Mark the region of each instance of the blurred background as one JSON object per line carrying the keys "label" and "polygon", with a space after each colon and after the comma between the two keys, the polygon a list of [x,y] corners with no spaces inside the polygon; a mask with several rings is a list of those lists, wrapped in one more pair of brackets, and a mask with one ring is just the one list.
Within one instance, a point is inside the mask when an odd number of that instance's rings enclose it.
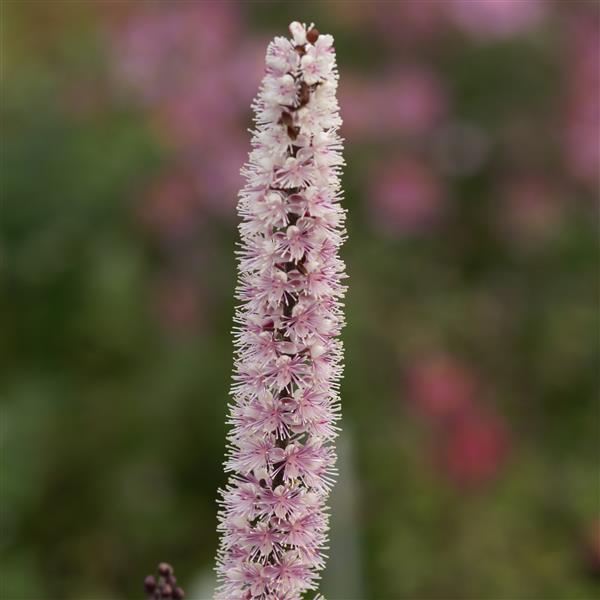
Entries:
{"label": "blurred background", "polygon": [[293,20],[312,22],[336,37],[347,166],[344,177],[349,237],[343,251],[349,274],[339,485],[334,493],[330,561],[322,586],[329,600],[588,600],[600,597],[600,519],[598,367],[598,195],[600,148],[600,9],[596,1],[464,0],[373,2],[118,2],[2,2],[2,225],[5,256],[2,335],[0,596],[5,600],[114,600],[142,598],[142,580],[160,559],[172,562],[189,597],[210,598],[216,542],[216,489],[224,483],[225,418],[232,364],[232,325],[239,170],[249,150],[250,104],[261,78],[266,44]]}

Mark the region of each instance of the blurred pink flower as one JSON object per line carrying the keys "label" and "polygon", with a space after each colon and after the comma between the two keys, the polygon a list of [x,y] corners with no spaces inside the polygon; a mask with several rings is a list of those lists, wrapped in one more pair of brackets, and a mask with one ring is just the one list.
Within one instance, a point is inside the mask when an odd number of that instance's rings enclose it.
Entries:
{"label": "blurred pink flower", "polygon": [[193,178],[197,188],[202,190],[201,197],[202,205],[205,211],[211,214],[229,218],[234,214],[234,210],[237,200],[237,193],[243,182],[239,167],[246,160],[248,153],[241,140],[239,135],[231,134],[212,146],[210,160],[196,161],[196,168]]}
{"label": "blurred pink flower", "polygon": [[407,392],[409,401],[424,418],[435,420],[444,419],[455,416],[471,409],[474,403],[477,384],[476,378],[466,365],[451,356],[437,355],[419,360],[410,367],[407,376]]}
{"label": "blurred pink flower", "polygon": [[[189,72],[185,81],[171,89],[149,105],[157,128],[168,141],[180,148],[198,148],[202,145],[215,143],[231,136],[235,137],[237,133],[249,120],[247,106],[252,97],[256,81],[260,80],[261,72],[259,68],[263,57],[254,41],[241,39],[237,45],[238,53],[222,57],[221,61],[206,65],[202,63],[188,65]],[[211,157],[207,154],[196,158],[210,161]]]}
{"label": "blurred pink flower", "polygon": [[423,233],[435,228],[441,219],[444,208],[444,192],[440,183],[428,166],[415,160],[401,159],[375,168],[370,178],[374,183],[369,199],[368,208],[375,226],[385,234],[403,236]]}
{"label": "blurred pink flower", "polygon": [[502,193],[502,201],[499,205],[498,221],[512,239],[524,245],[534,244],[546,240],[554,234],[560,225],[562,208],[556,185],[545,176],[536,174],[527,174],[515,178],[506,184]]}
{"label": "blurred pink flower", "polygon": [[200,214],[199,208],[198,195],[190,184],[187,174],[179,172],[171,172],[155,182],[152,186],[146,189],[137,207],[138,214],[142,223],[157,234],[172,238],[181,236],[194,231],[197,227]]}
{"label": "blurred pink flower", "polygon": [[163,131],[173,142],[183,147],[216,140],[231,131],[237,131],[240,122],[246,120],[248,115],[247,107],[262,72],[263,49],[242,30],[237,7],[234,3],[210,3],[179,3],[170,8],[155,6],[136,11],[124,25],[117,26],[112,33],[118,77],[136,92],[138,96],[154,113],[155,119]]}
{"label": "blurred pink flower", "polygon": [[201,317],[201,305],[198,286],[190,277],[183,275],[169,275],[156,283],[153,296],[153,301],[158,320],[165,329],[174,333],[185,332],[198,325]]}
{"label": "blurred pink flower", "polygon": [[433,72],[423,68],[405,69],[398,73],[383,86],[383,93],[379,99],[379,104],[373,107],[377,110],[387,107],[386,116],[389,124],[401,131],[416,134],[423,133],[435,125],[441,116],[445,113],[447,101],[445,92],[439,79]]}
{"label": "blurred pink flower", "polygon": [[527,31],[539,24],[547,11],[547,3],[543,0],[448,0],[442,3],[451,22],[464,31],[468,35],[481,40],[510,37]]}
{"label": "blurred pink flower", "polygon": [[408,400],[434,435],[436,462],[446,476],[460,487],[473,487],[481,485],[492,479],[498,472],[503,463],[508,450],[509,440],[504,422],[501,417],[476,399],[480,386],[476,374],[464,363],[451,355],[437,354],[417,360],[409,367],[406,379],[406,392]]}
{"label": "blurred pink flower", "polygon": [[385,42],[396,45],[419,42],[429,41],[444,28],[443,16],[443,2],[415,0],[401,0],[403,1],[387,3],[384,11],[376,2],[366,4],[367,8],[367,16]]}
{"label": "blurred pink flower", "polygon": [[435,73],[423,67],[402,68],[375,80],[356,76],[341,83],[340,92],[342,99],[344,124],[343,128],[345,135],[351,138],[370,137],[386,138],[401,135],[423,135],[432,129],[447,112],[447,100],[446,93],[440,80]]}
{"label": "blurred pink flower", "polygon": [[478,487],[491,481],[497,476],[505,461],[509,447],[509,440],[503,420],[495,413],[476,410],[462,415],[441,432],[441,436],[438,442],[438,458],[440,466],[448,477],[458,486],[462,488],[469,488]]}
{"label": "blurred pink flower", "polygon": [[156,231],[170,237],[178,233],[185,234],[196,219],[205,214],[233,217],[237,194],[240,184],[239,167],[247,153],[245,141],[240,134],[249,124],[250,116],[248,108],[263,70],[264,48],[243,29],[239,13],[240,7],[234,3],[200,2],[145,5],[127,12],[125,19],[113,21],[111,37],[116,66],[116,75],[121,84],[134,92],[134,98],[147,110],[150,121],[169,149],[171,174],[148,195],[145,221]]}
{"label": "blurred pink flower", "polygon": [[567,77],[567,95],[564,134],[567,166],[573,176],[582,181],[596,187],[599,181],[600,171],[600,27],[597,19],[588,19],[584,16],[573,22],[569,31],[567,59],[565,66]]}
{"label": "blurred pink flower", "polygon": [[[168,96],[196,81],[201,67],[210,68],[212,64],[222,62],[225,54],[231,52],[231,42],[238,37],[240,25],[237,7],[231,3],[208,2],[204,3],[184,3],[172,6],[153,4],[138,8],[129,14],[124,24],[119,24],[113,32],[113,40],[118,69],[123,78],[149,101],[155,101],[161,97]],[[196,67],[196,77],[190,78]]]}

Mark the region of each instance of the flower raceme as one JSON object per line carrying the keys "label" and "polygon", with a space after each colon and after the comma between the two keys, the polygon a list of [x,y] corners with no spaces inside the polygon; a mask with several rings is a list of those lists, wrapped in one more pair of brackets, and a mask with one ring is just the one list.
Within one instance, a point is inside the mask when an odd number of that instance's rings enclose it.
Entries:
{"label": "flower raceme", "polygon": [[270,43],[266,56],[266,73],[254,104],[255,124],[249,161],[242,170],[247,182],[239,197],[240,233],[238,301],[235,322],[236,361],[229,422],[228,455],[225,466],[231,477],[221,495],[219,517],[221,540],[217,560],[218,585],[217,600],[293,600],[316,588],[320,570],[324,567],[328,525],[327,499],[336,474],[333,442],[338,432],[342,345],[338,337],[344,322],[342,309],[344,265],[337,253],[345,237],[340,181],[342,140],[337,133],[341,123],[336,95],[338,77],[332,35],[321,35],[315,28],[295,22],[290,25],[291,39],[277,37]]}

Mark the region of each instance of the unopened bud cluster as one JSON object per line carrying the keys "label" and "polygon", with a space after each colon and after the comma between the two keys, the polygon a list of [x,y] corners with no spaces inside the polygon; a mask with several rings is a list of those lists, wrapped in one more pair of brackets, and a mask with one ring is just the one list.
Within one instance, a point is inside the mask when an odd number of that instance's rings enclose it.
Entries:
{"label": "unopened bud cluster", "polygon": [[167,563],[162,562],[158,566],[158,577],[149,574],[144,581],[144,587],[148,600],[183,600],[185,596],[183,589],[177,585],[177,581],[175,576],[173,567]]}
{"label": "unopened bud cluster", "polygon": [[337,253],[345,237],[340,180],[342,140],[337,133],[341,123],[336,95],[338,77],[332,37],[299,23],[290,24],[291,39],[277,36],[269,45],[266,57],[266,73],[254,105],[255,125],[249,161],[241,171],[247,181],[239,199],[240,231],[238,306],[235,318],[236,361],[230,413],[230,430],[226,470],[231,473],[220,503],[219,528],[222,533],[217,569],[219,581],[217,600],[296,600],[315,587],[324,564],[328,525],[327,500],[336,473],[333,443],[338,431],[342,346],[338,338],[344,322],[342,308],[344,265]]}

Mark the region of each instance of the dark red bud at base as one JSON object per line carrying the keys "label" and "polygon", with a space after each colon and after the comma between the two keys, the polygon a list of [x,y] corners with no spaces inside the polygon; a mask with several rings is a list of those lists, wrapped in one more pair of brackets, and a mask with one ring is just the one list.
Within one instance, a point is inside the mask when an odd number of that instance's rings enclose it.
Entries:
{"label": "dark red bud at base", "polygon": [[159,576],[148,575],[144,581],[144,589],[147,595],[148,600],[182,600],[185,595],[184,590],[180,587],[175,586],[177,579],[174,574],[174,569],[170,564],[163,562],[158,565],[158,570]]}
{"label": "dark red bud at base", "polygon": [[172,575],[173,571],[173,567],[170,564],[163,562],[158,565],[158,570],[160,574],[161,575],[165,577]]}
{"label": "dark red bud at base", "polygon": [[152,575],[150,575],[145,578],[144,583],[144,589],[147,594],[151,594],[155,591],[157,584],[156,580],[155,579]]}
{"label": "dark red bud at base", "polygon": [[172,597],[175,600],[182,600],[185,598],[185,594],[182,588],[178,587],[177,587],[173,590]]}

